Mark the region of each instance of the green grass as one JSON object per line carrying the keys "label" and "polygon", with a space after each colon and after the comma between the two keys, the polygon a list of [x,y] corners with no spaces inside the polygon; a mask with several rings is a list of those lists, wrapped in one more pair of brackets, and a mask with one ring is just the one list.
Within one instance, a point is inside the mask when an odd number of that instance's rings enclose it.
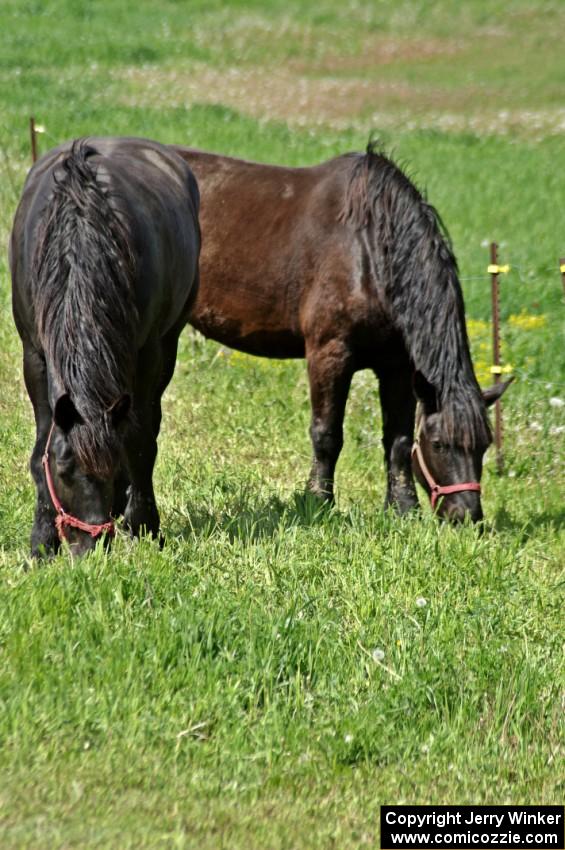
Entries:
{"label": "green grass", "polygon": [[[488,241],[500,241],[500,260],[513,268],[502,282],[503,356],[519,377],[504,402],[506,475],[498,477],[490,451],[483,476],[486,534],[439,525],[425,506],[421,518],[402,521],[381,511],[384,494],[377,384],[368,372],[356,375],[348,407],[345,446],[337,473],[337,509],[323,512],[301,492],[309,465],[308,392],[304,363],[257,360],[223,351],[189,331],[183,334],[175,378],[165,397],[165,414],[155,479],[167,545],[161,552],[151,541],[132,542],[120,533],[112,550],[75,563],[65,554],[40,567],[27,557],[34,493],[27,467],[33,436],[32,413],[22,382],[19,342],[12,322],[6,256],[0,260],[0,840],[3,850],[31,848],[356,848],[377,846],[381,803],[557,803],[563,800],[563,410],[549,399],[565,399],[562,286],[556,263],[565,253],[562,57],[559,41],[565,10],[558,2],[385,2],[347,7],[335,1],[162,3],[58,2],[11,2],[0,10],[0,236],[4,245],[29,161],[28,116],[45,125],[42,150],[72,135],[103,133],[145,135],[272,162],[306,165],[364,145],[374,131],[427,192],[450,230],[461,270],[477,373],[486,382],[490,360]],[[366,92],[347,112],[332,93],[335,80]],[[303,114],[285,93],[299,82],[311,87]]]}

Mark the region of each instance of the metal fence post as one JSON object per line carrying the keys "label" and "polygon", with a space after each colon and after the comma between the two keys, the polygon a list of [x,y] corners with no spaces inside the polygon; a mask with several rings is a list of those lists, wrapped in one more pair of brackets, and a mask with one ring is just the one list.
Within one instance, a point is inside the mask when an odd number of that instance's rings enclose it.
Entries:
{"label": "metal fence post", "polygon": [[[497,243],[492,242],[490,246],[490,261],[489,272],[491,276],[493,349],[493,364],[491,370],[494,376],[495,383],[499,382],[501,378],[500,351],[500,325],[499,302],[499,273],[497,249]],[[502,443],[503,439],[502,426],[502,411],[500,398],[495,403],[495,432],[496,466],[499,476],[503,471],[503,458]]]}
{"label": "metal fence post", "polygon": [[37,140],[36,135],[35,120],[33,116],[29,118],[30,133],[31,147],[32,161],[34,164],[37,160]]}

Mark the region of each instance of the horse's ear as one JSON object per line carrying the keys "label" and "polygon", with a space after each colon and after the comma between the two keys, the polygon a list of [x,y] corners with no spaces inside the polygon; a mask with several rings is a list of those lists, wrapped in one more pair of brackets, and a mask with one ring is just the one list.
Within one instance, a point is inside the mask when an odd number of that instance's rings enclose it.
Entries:
{"label": "horse's ear", "polygon": [[129,413],[131,406],[131,396],[127,393],[125,393],[114,402],[107,411],[107,414],[110,418],[113,426],[116,430],[125,421]]}
{"label": "horse's ear", "polygon": [[68,433],[73,426],[82,422],[82,418],[68,394],[65,393],[56,400],[53,416],[54,422],[64,433]]}
{"label": "horse's ear", "polygon": [[423,405],[425,413],[428,415],[435,413],[438,409],[436,389],[425,377],[420,371],[415,371],[413,378],[413,386],[415,395],[419,402]]}
{"label": "horse's ear", "polygon": [[500,398],[514,379],[514,375],[506,381],[497,383],[490,387],[482,391],[483,398],[487,407],[490,406]]}

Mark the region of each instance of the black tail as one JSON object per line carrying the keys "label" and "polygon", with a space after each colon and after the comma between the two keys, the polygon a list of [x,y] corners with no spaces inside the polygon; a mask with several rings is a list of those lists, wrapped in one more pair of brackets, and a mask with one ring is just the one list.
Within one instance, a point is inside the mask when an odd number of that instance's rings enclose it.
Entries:
{"label": "black tail", "polygon": [[134,262],[127,228],[110,203],[107,188],[101,184],[91,158],[98,153],[86,140],[77,140],[60,165],[61,172],[55,177],[55,186],[40,229],[33,265],[33,291],[38,333],[50,366],[63,388],[71,397],[83,423],[73,428],[69,436],[78,457],[90,472],[104,476],[112,466],[115,438],[105,413],[120,396],[130,391],[135,361],[135,336],[137,317],[134,288]]}

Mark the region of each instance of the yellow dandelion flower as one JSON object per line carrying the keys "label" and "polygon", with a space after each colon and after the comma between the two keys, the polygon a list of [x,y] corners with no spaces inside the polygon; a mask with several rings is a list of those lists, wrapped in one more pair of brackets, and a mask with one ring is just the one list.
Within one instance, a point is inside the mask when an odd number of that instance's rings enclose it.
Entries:
{"label": "yellow dandelion flower", "polygon": [[545,314],[536,315],[528,314],[523,308],[520,314],[512,314],[509,318],[509,324],[513,327],[522,330],[532,330],[546,326],[547,318]]}
{"label": "yellow dandelion flower", "polygon": [[470,318],[466,320],[467,328],[468,333],[471,338],[479,336],[483,334],[488,331],[490,327],[490,323],[482,320],[470,319]]}

